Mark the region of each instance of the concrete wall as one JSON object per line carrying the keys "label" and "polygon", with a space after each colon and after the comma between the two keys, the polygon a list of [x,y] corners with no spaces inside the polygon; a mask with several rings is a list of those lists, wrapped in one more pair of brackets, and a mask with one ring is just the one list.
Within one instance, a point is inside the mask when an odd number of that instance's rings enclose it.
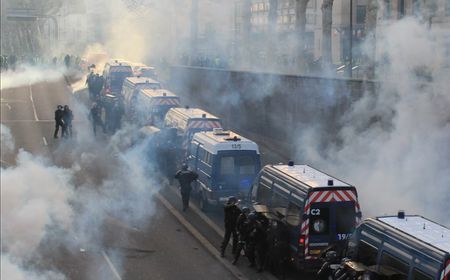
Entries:
{"label": "concrete wall", "polygon": [[349,110],[353,101],[358,98],[365,92],[369,94],[374,92],[374,83],[357,80],[335,79],[247,72],[177,66],[171,68],[171,79],[169,83],[174,91],[181,96],[184,104],[193,107],[197,106],[221,117],[225,120],[226,128],[241,132],[245,131],[245,135],[267,145],[276,146],[280,153],[288,157],[294,152],[293,145],[299,142],[294,140],[301,134],[303,130],[313,126],[319,125],[329,141],[335,141],[334,135],[339,127],[339,117]]}

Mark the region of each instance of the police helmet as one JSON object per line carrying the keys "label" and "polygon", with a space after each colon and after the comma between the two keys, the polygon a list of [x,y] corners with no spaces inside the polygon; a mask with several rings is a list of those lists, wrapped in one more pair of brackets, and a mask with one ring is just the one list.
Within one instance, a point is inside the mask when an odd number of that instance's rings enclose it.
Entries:
{"label": "police helmet", "polygon": [[185,163],[183,163],[182,166],[182,170],[186,171],[188,169],[188,165]]}
{"label": "police helmet", "polygon": [[250,209],[247,207],[243,207],[242,209],[242,213],[246,214],[250,213]]}
{"label": "police helmet", "polygon": [[237,198],[233,196],[231,196],[230,198],[229,196],[228,203],[229,204],[233,204],[237,203]]}
{"label": "police helmet", "polygon": [[337,253],[334,251],[328,251],[325,256],[326,261],[334,261],[337,257]]}
{"label": "police helmet", "polygon": [[257,216],[255,212],[250,212],[252,213],[248,214],[248,219],[251,221],[256,221],[257,217]]}

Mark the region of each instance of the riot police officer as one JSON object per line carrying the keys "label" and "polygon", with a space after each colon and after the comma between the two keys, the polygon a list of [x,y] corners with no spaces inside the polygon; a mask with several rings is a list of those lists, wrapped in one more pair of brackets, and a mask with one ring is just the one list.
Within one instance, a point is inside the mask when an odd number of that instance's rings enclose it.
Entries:
{"label": "riot police officer", "polygon": [[54,114],[55,124],[54,139],[58,138],[58,134],[60,127],[62,131],[61,136],[64,136],[65,134],[65,127],[64,118],[63,120],[64,115],[63,106],[58,104],[57,109]]}
{"label": "riot police officer", "polygon": [[221,257],[224,257],[225,250],[229,242],[231,235],[233,239],[232,248],[233,255],[237,249],[238,239],[236,227],[237,220],[241,212],[241,211],[237,205],[238,201],[236,197],[230,197],[227,203],[224,207],[224,220],[225,232],[223,240],[221,246]]}
{"label": "riot police officer", "polygon": [[101,115],[101,108],[95,101],[92,105],[90,112],[89,117],[92,123],[94,136],[95,134],[96,136],[96,129],[97,125],[101,126],[104,134],[105,132],[106,134],[106,128],[103,122]]}
{"label": "riot police officer", "polygon": [[247,256],[247,245],[249,234],[251,229],[250,227],[250,223],[248,217],[250,213],[250,209],[246,207],[243,207],[241,213],[238,217],[236,224],[236,228],[238,233],[239,243],[238,241],[237,247],[234,253],[234,259],[232,263],[234,265],[236,264],[240,256],[242,250],[244,250],[244,252]]}
{"label": "riot police officer", "polygon": [[191,183],[197,179],[198,178],[198,174],[196,172],[189,170],[187,164],[183,164],[182,169],[177,172],[174,177],[174,178],[179,180],[180,185],[180,189],[182,200],[183,207],[183,211],[187,210],[189,206],[190,193],[192,188],[191,187]]}

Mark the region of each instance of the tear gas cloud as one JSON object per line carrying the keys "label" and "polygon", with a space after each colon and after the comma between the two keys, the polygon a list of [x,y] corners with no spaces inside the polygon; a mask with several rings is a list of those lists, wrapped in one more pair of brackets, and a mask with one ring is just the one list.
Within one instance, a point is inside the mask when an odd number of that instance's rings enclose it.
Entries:
{"label": "tear gas cloud", "polygon": [[359,191],[359,196],[366,216],[392,214],[401,208],[410,214],[421,214],[450,226],[450,220],[447,209],[450,198],[450,176],[450,113],[448,109],[450,105],[448,70],[443,67],[442,63],[445,59],[444,47],[440,41],[436,39],[439,31],[430,31],[427,26],[412,18],[405,18],[382,29],[378,33],[377,45],[378,57],[383,57],[385,63],[380,64],[380,83],[376,95],[365,93],[339,120],[341,128],[338,134],[339,144],[331,144],[324,150],[317,145],[322,136],[320,129],[312,127],[300,136],[299,155],[356,185]]}
{"label": "tear gas cloud", "polygon": [[1,90],[19,87],[42,82],[46,82],[56,81],[63,78],[64,68],[50,68],[39,66],[21,65],[19,69],[14,72],[10,71],[6,72],[2,72],[1,77]]}
{"label": "tear gas cloud", "polygon": [[[56,252],[62,247],[72,251],[78,251],[80,247],[95,251],[105,247],[105,225],[114,219],[126,224],[146,227],[154,211],[153,195],[165,181],[159,179],[153,161],[152,152],[148,147],[149,138],[138,142],[135,129],[131,127],[126,127],[111,138],[108,144],[101,143],[91,135],[91,128],[80,112],[88,112],[81,104],[74,104],[72,108],[80,108],[77,126],[77,131],[87,131],[86,135],[82,132],[70,143],[62,143],[53,153],[53,161],[32,155],[20,149],[17,158],[17,165],[1,170],[2,178],[1,190],[2,198],[2,274],[12,279],[65,279],[64,275],[59,272],[36,266],[36,262],[46,252]],[[14,141],[8,128],[2,124],[2,144]],[[96,274],[93,279],[99,279]]]}

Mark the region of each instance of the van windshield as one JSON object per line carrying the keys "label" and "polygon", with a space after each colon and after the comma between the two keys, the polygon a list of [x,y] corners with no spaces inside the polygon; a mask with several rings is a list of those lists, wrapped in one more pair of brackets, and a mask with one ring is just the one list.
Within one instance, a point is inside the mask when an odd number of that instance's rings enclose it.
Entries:
{"label": "van windshield", "polygon": [[220,160],[220,176],[239,175],[252,175],[256,173],[256,160],[254,156],[246,155],[241,156],[222,156]]}

